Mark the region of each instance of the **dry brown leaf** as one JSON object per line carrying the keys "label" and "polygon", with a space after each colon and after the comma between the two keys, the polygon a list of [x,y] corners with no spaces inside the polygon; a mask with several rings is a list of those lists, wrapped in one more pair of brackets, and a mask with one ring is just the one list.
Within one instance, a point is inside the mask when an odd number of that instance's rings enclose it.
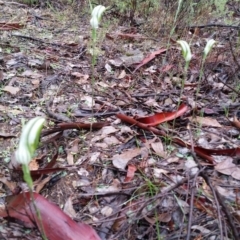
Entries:
{"label": "dry brown leaf", "polygon": [[163,222],[169,222],[171,219],[172,214],[170,212],[166,212],[166,213],[159,214],[158,217],[158,221]]}
{"label": "dry brown leaf", "polygon": [[114,136],[109,136],[111,137],[107,137],[103,139],[104,142],[109,145],[115,145],[120,143],[118,139]]}
{"label": "dry brown leaf", "polygon": [[38,170],[39,169],[39,165],[36,159],[32,159],[30,163],[29,164],[29,169],[32,170]]}
{"label": "dry brown leaf", "polygon": [[67,161],[69,165],[73,165],[74,163],[74,155],[78,153],[79,152],[79,148],[78,143],[79,143],[79,139],[76,139],[70,143],[71,147],[68,149],[67,150]]}
{"label": "dry brown leaf", "polygon": [[79,152],[79,148],[78,143],[79,143],[79,139],[75,139],[75,140],[71,142],[72,148],[71,146],[71,151],[73,154],[77,154]]}
{"label": "dry brown leaf", "polygon": [[151,98],[147,100],[144,104],[150,107],[160,107],[158,103],[155,99]]}
{"label": "dry brown leaf", "polygon": [[236,194],[233,189],[230,189],[225,187],[225,188],[218,186],[216,186],[216,189],[223,198],[224,196],[224,199],[226,199],[230,201],[235,201],[237,196],[236,195]]}
{"label": "dry brown leaf", "polygon": [[10,94],[15,95],[20,91],[20,88],[11,86],[5,86],[3,89],[3,91],[9,92]]}
{"label": "dry brown leaf", "polygon": [[124,71],[123,69],[117,78],[119,79],[123,79],[126,75],[125,69]]}
{"label": "dry brown leaf", "polygon": [[67,150],[67,161],[69,165],[73,165],[74,163],[74,158],[72,153],[71,150]]}
{"label": "dry brown leaf", "polygon": [[51,176],[48,176],[42,180],[38,180],[33,183],[37,185],[35,191],[35,192],[39,193],[43,188],[45,185],[45,184],[49,182],[51,178]]}
{"label": "dry brown leaf", "polygon": [[36,86],[39,86],[40,82],[38,79],[35,79],[31,81],[32,84]]}
{"label": "dry brown leaf", "polygon": [[234,171],[231,175],[232,177],[238,180],[240,180],[240,168],[236,166],[235,170]]}
{"label": "dry brown leaf", "polygon": [[195,117],[191,117],[188,119],[192,122],[198,123],[204,126],[218,127],[222,127],[217,120],[212,118],[206,117],[201,117],[197,116]]}
{"label": "dry brown leaf", "polygon": [[136,148],[134,149],[130,149],[126,151],[121,154],[117,154],[113,156],[113,165],[118,168],[124,170],[125,170],[126,167],[129,161],[131,160],[135,157],[141,154],[141,152],[142,152],[140,148]]}
{"label": "dry brown leaf", "polygon": [[24,77],[29,77],[33,79],[38,79],[43,77],[43,75],[34,71],[30,70],[27,70],[23,72],[22,75]]}
{"label": "dry brown leaf", "polygon": [[232,162],[232,158],[228,157],[225,160],[219,163],[215,166],[215,170],[223,174],[232,176],[234,178],[238,180],[240,180],[240,168]]}
{"label": "dry brown leaf", "polygon": [[69,216],[72,218],[75,218],[76,217],[76,213],[73,207],[72,201],[72,197],[70,196],[67,200],[64,206],[64,207],[63,211]]}
{"label": "dry brown leaf", "polygon": [[155,152],[155,153],[161,157],[166,158],[166,153],[164,151],[163,145],[161,141],[157,141],[159,142],[155,142],[150,144],[152,148]]}
{"label": "dry brown leaf", "polygon": [[228,157],[225,160],[219,163],[215,166],[215,170],[226,175],[231,175],[235,169],[236,167],[237,166],[233,163],[232,162],[232,158]]}
{"label": "dry brown leaf", "polygon": [[118,131],[120,131],[112,126],[106,126],[104,127],[100,130],[102,134],[103,137],[104,135],[104,137],[112,133],[114,133]]}
{"label": "dry brown leaf", "polygon": [[15,192],[14,191],[16,188],[16,183],[11,181],[8,181],[7,178],[3,177],[0,177],[0,182],[1,182],[7,186],[10,190],[11,192]]}
{"label": "dry brown leaf", "polygon": [[0,80],[1,82],[4,78],[4,75],[2,69],[0,72]]}
{"label": "dry brown leaf", "polygon": [[113,210],[112,208],[108,206],[104,206],[101,210],[101,214],[106,217],[110,216],[112,214]]}
{"label": "dry brown leaf", "polygon": [[239,122],[237,117],[235,115],[232,122],[235,127],[240,128],[240,122]]}
{"label": "dry brown leaf", "polygon": [[91,153],[91,154],[90,158],[89,163],[93,163],[92,164],[97,162],[101,154],[100,152],[95,152]]}
{"label": "dry brown leaf", "polygon": [[83,84],[88,83],[89,75],[84,74],[77,72],[72,72],[71,75],[77,78],[76,83],[80,85]]}

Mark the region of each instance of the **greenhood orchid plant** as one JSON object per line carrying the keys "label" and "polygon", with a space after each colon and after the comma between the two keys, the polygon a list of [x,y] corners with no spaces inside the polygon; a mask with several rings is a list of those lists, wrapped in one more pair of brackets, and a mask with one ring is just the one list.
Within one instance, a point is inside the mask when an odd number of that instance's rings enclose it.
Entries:
{"label": "greenhood orchid plant", "polygon": [[42,128],[45,121],[45,119],[41,117],[34,117],[36,118],[30,120],[23,128],[20,138],[20,140],[18,148],[15,154],[17,162],[23,165],[22,166],[22,167],[24,175],[24,179],[28,185],[31,190],[32,190],[33,184],[28,165],[32,159],[37,148],[39,144],[39,140]]}
{"label": "greenhood orchid plant", "polygon": [[32,119],[23,127],[18,148],[15,154],[16,159],[18,163],[22,164],[23,176],[23,177],[29,188],[34,207],[36,211],[38,219],[39,219],[40,223],[40,230],[43,240],[48,240],[47,239],[42,222],[40,213],[34,201],[33,190],[33,180],[32,180],[29,168],[29,164],[32,159],[37,148],[38,148],[40,135],[42,130],[45,119],[41,117],[36,117]]}
{"label": "greenhood orchid plant", "polygon": [[[203,72],[203,67],[206,59],[213,46],[216,42],[214,39],[209,39],[211,40],[208,40],[203,52],[203,57],[201,65],[199,78],[197,90],[196,95],[198,95],[200,83],[201,83]],[[186,75],[189,65],[190,61],[192,57],[191,51],[189,45],[186,41],[182,40],[178,40],[180,41],[176,41],[181,45],[182,50],[182,54],[184,58],[186,63],[185,66],[185,73]],[[184,81],[182,87],[183,88],[184,86]]]}
{"label": "greenhood orchid plant", "polygon": [[[182,82],[180,98],[181,100],[182,96],[184,87],[186,78],[187,77],[187,73],[190,61],[191,61],[192,57],[192,56],[189,44],[185,41],[184,40],[180,40],[178,41],[177,41],[180,45],[182,49],[182,54],[185,61],[184,76],[182,80]],[[180,105],[180,100],[179,103]]]}
{"label": "greenhood orchid plant", "polygon": [[92,49],[92,57],[93,55],[92,62],[93,67],[96,63],[96,50],[97,34],[97,30],[99,27],[100,21],[103,14],[106,9],[107,8],[101,5],[97,5],[92,11],[91,15],[90,24],[92,28],[92,40],[93,44]]}
{"label": "greenhood orchid plant", "polygon": [[203,54],[203,59],[202,59],[200,72],[198,85],[196,93],[196,98],[198,94],[200,89],[200,84],[202,81],[203,71],[203,67],[207,57],[209,53],[213,47],[213,45],[217,42],[213,39],[209,39],[211,40],[208,40],[204,49]]}
{"label": "greenhood orchid plant", "polygon": [[211,40],[208,40],[206,45],[204,49],[203,58],[203,62],[204,62],[207,56],[211,50],[213,46],[216,42],[214,39],[209,39]]}

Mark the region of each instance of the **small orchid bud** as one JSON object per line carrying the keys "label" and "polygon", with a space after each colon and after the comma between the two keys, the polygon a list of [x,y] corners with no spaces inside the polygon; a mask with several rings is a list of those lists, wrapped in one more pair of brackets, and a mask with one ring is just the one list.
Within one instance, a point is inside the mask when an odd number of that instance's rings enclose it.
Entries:
{"label": "small orchid bud", "polygon": [[91,17],[90,23],[92,27],[92,28],[97,29],[102,15],[103,13],[106,9],[107,8],[101,5],[96,6],[94,9],[93,9],[91,14],[92,18]]}
{"label": "small orchid bud", "polygon": [[180,41],[176,41],[181,45],[182,50],[182,54],[186,62],[190,62],[190,61],[192,57],[191,51],[189,45],[186,41],[182,40],[178,40]]}
{"label": "small orchid bud", "polygon": [[211,50],[213,46],[216,42],[214,39],[209,39],[211,40],[208,40],[206,45],[204,49],[204,57],[205,59]]}
{"label": "small orchid bud", "polygon": [[28,164],[31,160],[38,146],[39,142],[40,135],[45,119],[41,117],[34,117],[36,118],[30,120],[23,128],[20,138],[19,146],[15,154],[16,158],[17,161],[22,164],[28,165]]}

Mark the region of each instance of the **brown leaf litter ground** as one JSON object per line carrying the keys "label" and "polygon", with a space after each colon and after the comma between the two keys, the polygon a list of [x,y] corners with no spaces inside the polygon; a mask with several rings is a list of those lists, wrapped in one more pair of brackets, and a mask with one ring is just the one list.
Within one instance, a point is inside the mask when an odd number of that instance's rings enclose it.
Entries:
{"label": "brown leaf litter ground", "polygon": [[[190,43],[193,56],[181,96],[181,88],[184,75],[184,64],[179,46],[174,42],[178,37],[174,35],[169,47],[167,47],[168,38],[156,37],[149,37],[140,26],[128,27],[127,20],[120,25],[114,14],[106,12],[100,28],[99,45],[97,63],[93,70],[91,63],[89,14],[86,5],[75,8],[68,6],[62,7],[61,11],[51,8],[32,8],[25,6],[1,1],[0,23],[18,22],[17,30],[1,29],[0,56],[0,190],[1,203],[4,204],[5,197],[25,188],[22,178],[13,168],[14,155],[23,122],[36,116],[43,116],[48,120],[44,130],[53,128],[57,123],[80,122],[87,123],[102,122],[106,125],[99,130],[93,128],[89,130],[80,129],[66,130],[54,137],[43,137],[38,154],[31,166],[32,170],[43,169],[58,151],[57,161],[54,167],[65,167],[64,171],[45,174],[35,182],[35,190],[60,207],[76,221],[81,221],[92,225],[102,239],[236,239],[240,231],[240,177],[238,149],[239,143],[239,113],[240,65],[238,28],[201,28],[193,34],[187,31],[180,37]],[[168,135],[162,136],[122,121],[116,115],[120,113],[132,117],[148,116],[157,112],[169,112],[178,110],[179,103],[185,103],[189,108],[182,116],[157,127]],[[7,219],[0,219],[0,239],[40,239],[39,231],[24,228],[21,224]],[[193,146],[211,149],[236,149],[236,153],[217,155],[212,154],[214,161],[210,162],[203,157],[196,156]],[[206,40],[212,38],[218,41],[204,64],[203,78],[199,80],[202,55]],[[156,56],[152,60],[135,71],[135,66],[151,53],[165,48],[168,50]],[[173,142],[176,138],[188,143],[192,148],[180,146]]]}

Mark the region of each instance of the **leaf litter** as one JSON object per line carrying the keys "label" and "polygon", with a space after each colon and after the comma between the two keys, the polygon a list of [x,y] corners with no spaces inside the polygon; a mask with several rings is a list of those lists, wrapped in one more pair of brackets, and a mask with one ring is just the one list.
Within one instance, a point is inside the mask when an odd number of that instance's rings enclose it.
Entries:
{"label": "leaf litter", "polygon": [[[13,3],[1,2],[4,7],[4,13],[1,17],[0,30],[3,34],[1,38],[1,70],[0,80],[2,88],[0,101],[1,149],[0,182],[0,199],[8,198],[0,208],[1,223],[0,234],[6,239],[11,239],[18,234],[24,239],[25,234],[23,226],[41,229],[29,195],[25,190],[22,177],[21,168],[14,167],[10,169],[9,159],[13,166],[15,160],[11,157],[15,150],[22,122],[37,116],[45,116],[48,122],[43,132],[37,158],[31,162],[31,173],[33,177],[35,190],[34,197],[42,218],[48,239],[154,239],[175,239],[175,235],[182,239],[239,239],[240,226],[239,201],[240,172],[239,163],[239,108],[237,87],[238,53],[233,54],[227,38],[229,29],[205,29],[198,35],[185,34],[184,38],[192,42],[191,48],[194,53],[181,96],[184,63],[175,40],[171,39],[172,47],[167,48],[168,40],[163,38],[160,47],[154,39],[146,37],[141,27],[129,28],[127,33],[119,26],[114,26],[117,31],[106,29],[106,37],[101,44],[102,48],[93,72],[91,68],[91,55],[88,50],[90,32],[88,26],[89,19],[81,12],[76,13],[70,5],[63,10],[63,20],[59,21],[55,12],[47,8],[31,8],[25,5],[19,7]],[[204,66],[204,75],[199,80],[202,49],[205,43],[205,35],[214,33],[223,46],[217,45],[212,51]],[[23,17],[21,22],[7,20],[13,14]],[[29,239],[40,239],[37,230],[29,233]],[[237,31],[232,29],[232,41],[237,41]],[[8,217],[16,218],[22,224],[11,222]],[[28,17],[24,8],[31,9]],[[8,30],[14,32],[11,36],[7,34]],[[94,78],[94,85],[90,82]]]}

